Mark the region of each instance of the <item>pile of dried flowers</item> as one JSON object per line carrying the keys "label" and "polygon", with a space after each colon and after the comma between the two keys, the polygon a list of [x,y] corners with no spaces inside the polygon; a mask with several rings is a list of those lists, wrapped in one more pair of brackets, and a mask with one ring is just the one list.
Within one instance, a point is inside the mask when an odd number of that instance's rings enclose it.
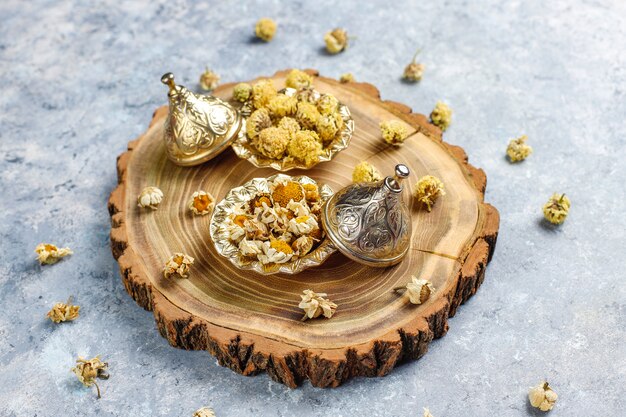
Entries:
{"label": "pile of dried flowers", "polygon": [[321,228],[320,215],[322,202],[318,187],[314,184],[304,184],[284,178],[277,179],[269,184],[269,194],[258,194],[248,202],[237,209],[227,220],[226,229],[230,240],[239,247],[240,255],[258,260],[263,264],[282,264],[304,256],[315,248],[325,235]]}

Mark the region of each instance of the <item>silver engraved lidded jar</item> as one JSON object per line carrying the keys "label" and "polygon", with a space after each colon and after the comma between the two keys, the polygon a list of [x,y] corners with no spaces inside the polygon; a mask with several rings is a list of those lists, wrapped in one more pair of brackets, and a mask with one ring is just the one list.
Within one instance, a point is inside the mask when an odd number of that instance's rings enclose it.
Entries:
{"label": "silver engraved lidded jar", "polygon": [[360,183],[351,185],[334,194],[323,207],[322,218],[324,229],[332,242],[343,254],[357,262],[376,267],[386,267],[399,263],[409,250],[411,239],[411,216],[402,197],[403,186],[402,181],[407,178],[410,172],[407,166],[400,164],[395,167],[395,174],[375,183]]}

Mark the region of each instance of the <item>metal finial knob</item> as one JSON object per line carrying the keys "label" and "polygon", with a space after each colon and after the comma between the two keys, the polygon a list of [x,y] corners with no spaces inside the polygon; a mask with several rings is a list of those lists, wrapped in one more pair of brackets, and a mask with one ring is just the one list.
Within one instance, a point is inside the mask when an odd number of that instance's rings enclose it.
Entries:
{"label": "metal finial knob", "polygon": [[174,90],[175,88],[175,84],[174,77],[173,73],[169,72],[164,74],[161,78],[161,82],[169,87],[170,91]]}
{"label": "metal finial knob", "polygon": [[408,167],[406,165],[402,164],[398,164],[395,168],[395,176],[397,180],[405,179],[410,175],[410,171]]}

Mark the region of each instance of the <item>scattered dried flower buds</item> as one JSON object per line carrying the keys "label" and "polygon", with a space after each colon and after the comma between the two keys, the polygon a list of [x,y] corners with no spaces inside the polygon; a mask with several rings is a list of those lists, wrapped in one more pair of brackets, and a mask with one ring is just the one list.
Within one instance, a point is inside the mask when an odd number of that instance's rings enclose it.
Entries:
{"label": "scattered dried flower buds", "polygon": [[570,209],[571,204],[569,198],[564,194],[554,193],[548,201],[543,207],[543,213],[546,220],[553,224],[562,224],[565,220],[567,216]]}
{"label": "scattered dried flower buds", "polygon": [[175,253],[166,263],[163,272],[165,277],[167,278],[175,274],[182,278],[188,278],[189,274],[190,267],[194,262],[194,258],[182,253]]}
{"label": "scattered dried flower buds", "polygon": [[428,408],[423,408],[424,411],[423,416],[424,417],[435,417],[430,412]]}
{"label": "scattered dried flower buds", "polygon": [[95,385],[97,389],[98,398],[101,398],[99,386],[96,381],[96,378],[101,379],[109,379],[109,374],[107,373],[108,363],[100,361],[99,355],[94,358],[87,360],[80,357],[77,359],[75,367],[71,368],[72,371],[83,385],[88,387]]}
{"label": "scattered dried flower buds", "polygon": [[275,21],[269,18],[262,18],[257,21],[255,28],[255,35],[259,38],[266,42],[271,41],[275,35],[277,29],[277,25]]}
{"label": "scattered dried flower buds", "polygon": [[384,121],[380,123],[381,134],[384,140],[389,144],[396,146],[400,146],[408,136],[408,132],[406,127],[404,123],[398,120],[390,120],[388,121]]}
{"label": "scattered dried flower buds", "polygon": [[345,50],[348,46],[348,40],[349,40],[347,32],[343,29],[339,28],[335,28],[335,29],[325,34],[324,39],[326,46],[327,51],[331,54],[336,54]]}
{"label": "scattered dried flower buds", "polygon": [[164,196],[163,192],[158,188],[153,186],[149,186],[144,188],[139,195],[137,201],[139,207],[144,208],[150,208],[156,210],[158,206],[161,202]]}
{"label": "scattered dried flower buds", "polygon": [[548,411],[552,409],[558,398],[558,395],[554,392],[546,381],[541,381],[538,385],[530,389],[528,396],[531,405],[536,408],[540,409],[542,411]]}
{"label": "scattered dried flower buds", "polygon": [[47,243],[40,243],[35,249],[35,253],[37,254],[37,258],[41,265],[48,264],[53,264],[57,262],[64,257],[73,254],[73,251],[69,248],[59,248],[55,245]]}
{"label": "scattered dried flower buds", "polygon": [[352,73],[345,73],[341,75],[339,79],[340,83],[348,83],[356,81]]}
{"label": "scattered dried flower buds", "polygon": [[419,82],[422,78],[425,67],[423,64],[417,63],[416,59],[419,52],[419,49],[415,54],[411,62],[405,67],[403,75],[404,79],[411,82]]}
{"label": "scattered dried flower buds", "polygon": [[442,102],[438,101],[435,107],[432,111],[430,115],[431,123],[439,127],[443,131],[447,130],[451,122],[452,112],[449,106]]}
{"label": "scattered dried flower buds", "polygon": [[201,88],[205,91],[210,91],[216,88],[220,80],[220,76],[216,73],[211,70],[207,67],[200,77],[199,83]]}
{"label": "scattered dried flower buds", "polygon": [[335,312],[337,305],[324,297],[328,297],[326,293],[316,293],[308,289],[303,291],[303,295],[301,295],[301,301],[299,305],[299,308],[303,309],[305,313],[301,321],[316,318],[322,315],[327,318],[331,318]]}
{"label": "scattered dried flower buds", "polygon": [[307,88],[312,86],[313,82],[313,78],[307,73],[297,69],[293,69],[288,75],[286,79],[286,87],[293,88],[297,90]]}
{"label": "scattered dried flower buds", "polygon": [[54,305],[51,310],[47,313],[47,317],[54,323],[59,323],[67,321],[72,321],[79,317],[80,306],[75,305],[71,305],[71,296],[66,303],[59,302]]}
{"label": "scattered dried flower buds", "polygon": [[234,86],[233,93],[233,99],[239,102],[245,102],[250,99],[252,92],[252,86],[247,83],[240,83]]}
{"label": "scattered dried flower buds", "polygon": [[438,198],[445,195],[444,186],[442,182],[436,177],[430,175],[426,175],[419,179],[414,188],[413,193],[414,196],[418,201],[426,206],[428,212],[430,212],[434,203],[435,203]]}
{"label": "scattered dried flower buds", "polygon": [[354,183],[369,182],[376,182],[381,180],[382,176],[378,170],[371,164],[366,161],[362,161],[362,162],[355,166],[352,175],[352,180]]}
{"label": "scattered dried flower buds", "polygon": [[423,303],[428,300],[431,294],[436,290],[430,281],[412,276],[412,281],[406,285],[406,291],[410,301],[413,304],[419,305]]}
{"label": "scattered dried flower buds", "polygon": [[509,143],[507,149],[507,154],[511,162],[518,162],[523,160],[527,158],[533,151],[532,147],[526,144],[527,138],[528,136],[524,135],[516,139],[512,139]]}
{"label": "scattered dried flower buds", "polygon": [[192,197],[188,205],[189,209],[195,214],[200,215],[204,215],[208,214],[213,210],[215,203],[215,198],[211,194],[201,190],[193,193]]}

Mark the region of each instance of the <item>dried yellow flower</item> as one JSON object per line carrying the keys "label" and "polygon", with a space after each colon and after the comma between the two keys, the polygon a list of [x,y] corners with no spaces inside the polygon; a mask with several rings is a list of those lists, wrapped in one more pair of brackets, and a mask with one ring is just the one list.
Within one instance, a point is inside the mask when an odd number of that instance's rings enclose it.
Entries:
{"label": "dried yellow flower", "polygon": [[37,254],[37,258],[41,265],[48,264],[53,264],[57,262],[64,257],[73,254],[73,251],[69,248],[58,248],[56,245],[47,243],[40,243],[35,249],[35,253]]}
{"label": "dried yellow flower", "polygon": [[281,207],[286,208],[291,201],[297,202],[301,202],[305,197],[305,192],[301,184],[297,182],[293,181],[288,181],[288,182],[276,184],[272,192],[272,199],[274,203]]}
{"label": "dried yellow flower", "polygon": [[139,207],[144,208],[148,207],[156,211],[158,205],[160,204],[164,196],[163,192],[159,188],[152,186],[148,186],[143,189],[139,195],[137,201]]}
{"label": "dried yellow flower", "polygon": [[331,318],[335,312],[337,305],[324,297],[328,297],[326,293],[316,293],[308,289],[303,291],[303,295],[301,295],[301,301],[299,304],[299,308],[303,309],[305,313],[301,321],[316,318],[322,315],[327,318]]}
{"label": "dried yellow flower", "polygon": [[428,408],[423,408],[424,414],[423,412],[423,417],[435,417],[430,412]]}
{"label": "dried yellow flower", "polygon": [[340,83],[348,83],[356,81],[352,73],[345,73],[341,75],[339,79]]}
{"label": "dried yellow flower", "polygon": [[253,106],[257,109],[267,106],[268,102],[275,96],[277,95],[277,91],[274,86],[272,81],[268,79],[264,79],[259,81],[253,85],[252,90],[252,102]]}
{"label": "dried yellow flower", "polygon": [[429,212],[431,211],[433,205],[439,197],[445,195],[444,184],[436,177],[430,175],[426,175],[419,179],[414,188],[413,193],[414,197],[421,203],[424,204]]}
{"label": "dried yellow flower", "polygon": [[283,129],[289,132],[292,138],[299,130],[300,132],[301,128],[297,120],[291,117],[282,117],[278,124],[278,127]]}
{"label": "dried yellow flower", "polygon": [[291,116],[295,114],[298,102],[296,98],[282,94],[278,94],[269,101],[267,105],[267,108],[272,116],[278,118],[287,116]]}
{"label": "dried yellow flower", "polygon": [[398,120],[390,120],[388,121],[384,121],[379,124],[381,130],[381,134],[384,140],[389,144],[396,146],[400,146],[408,136],[408,132],[405,124]]}
{"label": "dried yellow flower", "polygon": [[210,91],[216,88],[219,83],[220,77],[219,75],[211,70],[207,67],[200,77],[199,83],[201,88],[206,91]]}
{"label": "dried yellow flower", "polygon": [[541,381],[538,385],[530,389],[528,396],[531,405],[536,408],[540,409],[542,411],[547,411],[552,410],[559,396],[554,392],[546,381]]}
{"label": "dried yellow flower", "polygon": [[323,151],[322,145],[318,136],[314,131],[306,130],[301,130],[295,134],[295,137],[288,142],[287,151],[290,157],[303,162],[308,166],[320,160],[319,157]]}
{"label": "dried yellow flower", "polygon": [[251,113],[251,115],[247,118],[246,123],[246,133],[248,138],[252,140],[256,138],[261,131],[272,126],[272,121],[270,115],[269,110],[265,108],[261,108]]}
{"label": "dried yellow flower", "polygon": [[192,417],[216,417],[214,410],[208,407],[203,407],[195,411]]}
{"label": "dried yellow flower", "polygon": [[314,104],[318,103],[317,102],[317,97],[313,89],[311,88],[305,88],[296,92],[295,96],[298,102],[304,102]]}
{"label": "dried yellow flower", "polygon": [[427,301],[431,294],[436,290],[430,281],[412,276],[412,281],[406,285],[406,291],[410,301],[413,304],[419,305]]}
{"label": "dried yellow flower", "polygon": [[169,258],[165,265],[163,272],[165,279],[175,274],[182,278],[188,278],[189,274],[190,267],[194,262],[194,258],[185,254],[181,253],[176,253]]}
{"label": "dried yellow flower", "polygon": [[192,197],[188,205],[189,208],[194,214],[203,215],[209,214],[213,209],[215,204],[215,198],[211,194],[201,190],[193,193]]}
{"label": "dried yellow flower", "polygon": [[451,122],[452,111],[449,106],[442,102],[438,101],[435,107],[432,111],[430,115],[431,122],[435,125],[439,127],[444,132],[449,126]]}
{"label": "dried yellow flower", "polygon": [[516,162],[521,161],[527,158],[533,151],[532,147],[526,144],[527,137],[528,136],[524,135],[516,139],[512,139],[509,143],[507,149],[507,154],[511,162]]}
{"label": "dried yellow flower", "polygon": [[324,39],[326,46],[327,51],[331,54],[336,54],[345,50],[348,46],[348,40],[349,40],[347,32],[343,29],[337,28],[325,34]]}
{"label": "dried yellow flower", "polygon": [[548,201],[543,207],[543,213],[546,220],[553,224],[562,224],[565,220],[568,214],[571,204],[569,198],[564,194],[554,193]]}
{"label": "dried yellow flower", "polygon": [[76,360],[76,365],[71,370],[83,385],[88,387],[96,385],[98,398],[101,398],[99,386],[96,381],[97,378],[102,379],[109,379],[109,374],[107,373],[108,363],[100,361],[99,355],[89,360],[87,360],[80,357]]}
{"label": "dried yellow flower", "polygon": [[276,33],[277,25],[275,21],[269,18],[262,18],[257,21],[255,28],[255,35],[259,38],[266,42],[271,41]]}
{"label": "dried yellow flower", "polygon": [[251,97],[252,91],[252,86],[247,83],[240,83],[234,86],[233,93],[233,99],[240,102],[245,102]]}
{"label": "dried yellow flower", "polygon": [[291,140],[290,132],[284,129],[277,127],[270,127],[261,131],[257,138],[252,143],[255,148],[263,155],[269,158],[276,159],[282,158]]}
{"label": "dried yellow flower", "polygon": [[317,107],[320,113],[324,115],[328,115],[336,113],[338,109],[339,102],[335,96],[328,94],[322,94],[319,99],[317,103]]}
{"label": "dried yellow flower", "polygon": [[413,57],[412,61],[404,68],[403,78],[408,81],[413,82],[417,82],[421,80],[425,67],[423,64],[417,63],[416,59],[420,51],[418,50]]}
{"label": "dried yellow flower", "polygon": [[316,124],[316,129],[319,136],[325,145],[326,144],[334,140],[337,136],[337,134],[343,126],[343,120],[340,114],[338,112],[326,115],[324,114],[319,117]]}
{"label": "dried yellow flower", "polygon": [[378,170],[372,165],[366,161],[362,161],[362,162],[355,166],[352,175],[352,180],[354,183],[369,182],[376,182],[381,180],[382,176]]}
{"label": "dried yellow flower", "polygon": [[303,187],[305,191],[305,199],[310,202],[316,202],[320,200],[321,196],[319,192],[319,187],[315,184],[304,184]]}
{"label": "dried yellow flower", "polygon": [[80,306],[75,305],[71,305],[71,296],[66,303],[59,302],[54,305],[51,310],[47,313],[47,317],[54,323],[59,323],[67,321],[72,321],[79,317]]}
{"label": "dried yellow flower", "polygon": [[286,79],[286,87],[293,88],[297,90],[301,90],[302,89],[311,87],[313,83],[313,77],[305,72],[297,69],[293,69],[288,75]]}
{"label": "dried yellow flower", "polygon": [[320,114],[316,106],[313,104],[304,101],[298,103],[297,106],[296,119],[299,123],[303,129],[314,129],[319,118]]}

